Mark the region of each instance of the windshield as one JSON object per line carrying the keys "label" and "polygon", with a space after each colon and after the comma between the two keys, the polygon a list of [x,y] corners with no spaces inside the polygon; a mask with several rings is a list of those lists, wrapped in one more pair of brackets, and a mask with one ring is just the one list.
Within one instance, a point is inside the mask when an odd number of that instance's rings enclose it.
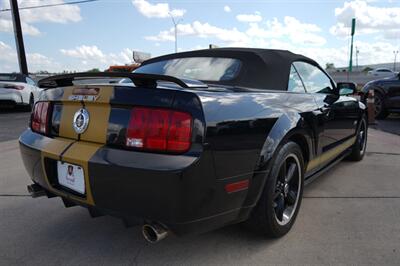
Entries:
{"label": "windshield", "polygon": [[146,64],[134,71],[134,73],[144,73],[166,75],[182,78],[210,81],[227,81],[236,78],[239,72],[241,64],[240,60],[236,59],[228,58],[204,57],[190,57],[186,58],[180,58],[167,60]]}

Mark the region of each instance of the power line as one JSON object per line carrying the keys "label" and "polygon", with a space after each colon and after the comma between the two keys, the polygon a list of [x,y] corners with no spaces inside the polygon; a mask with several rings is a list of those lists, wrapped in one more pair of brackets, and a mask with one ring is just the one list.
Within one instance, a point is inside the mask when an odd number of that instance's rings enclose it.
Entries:
{"label": "power line", "polygon": [[[29,9],[33,9],[49,7],[59,6],[66,5],[79,4],[98,1],[100,0],[80,0],[82,1],[65,2],[67,3],[52,4],[42,5],[26,7],[20,7],[19,10]],[[1,9],[0,12],[12,11],[11,10],[11,8],[6,8],[8,9]]]}

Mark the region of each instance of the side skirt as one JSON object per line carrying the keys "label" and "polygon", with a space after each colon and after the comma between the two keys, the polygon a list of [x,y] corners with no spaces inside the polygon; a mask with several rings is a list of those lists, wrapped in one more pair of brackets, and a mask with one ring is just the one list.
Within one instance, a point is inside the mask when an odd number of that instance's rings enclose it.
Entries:
{"label": "side skirt", "polygon": [[331,162],[329,164],[318,171],[311,175],[306,177],[304,183],[306,185],[310,184],[310,183],[323,174],[332,168],[340,162],[351,153],[351,148],[350,148],[344,152]]}

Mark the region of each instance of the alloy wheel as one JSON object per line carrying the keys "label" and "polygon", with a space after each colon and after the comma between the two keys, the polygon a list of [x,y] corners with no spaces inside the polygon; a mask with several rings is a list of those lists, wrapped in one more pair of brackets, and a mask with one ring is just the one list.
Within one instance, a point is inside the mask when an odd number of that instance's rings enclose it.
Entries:
{"label": "alloy wheel", "polygon": [[375,111],[375,116],[377,116],[381,113],[382,109],[382,100],[380,96],[378,95],[376,95],[374,99]]}
{"label": "alloy wheel", "polygon": [[302,173],[300,163],[298,157],[294,154],[289,154],[285,159],[281,165],[280,168],[275,187],[275,192],[273,196],[273,206],[277,223],[281,225],[285,225],[290,222],[296,210],[299,200],[300,193],[301,187],[301,183]]}
{"label": "alloy wheel", "polygon": [[365,120],[361,120],[360,131],[359,129],[358,139],[358,143],[361,155],[362,154],[365,152],[367,136],[367,129],[366,125]]}

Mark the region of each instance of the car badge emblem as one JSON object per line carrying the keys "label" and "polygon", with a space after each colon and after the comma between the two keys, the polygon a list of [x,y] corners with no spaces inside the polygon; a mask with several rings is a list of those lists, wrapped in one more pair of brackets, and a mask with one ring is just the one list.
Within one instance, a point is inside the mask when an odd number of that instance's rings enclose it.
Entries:
{"label": "car badge emblem", "polygon": [[73,127],[75,131],[77,134],[81,134],[85,132],[88,126],[89,122],[89,114],[87,110],[83,108],[80,108],[75,114],[73,120]]}

